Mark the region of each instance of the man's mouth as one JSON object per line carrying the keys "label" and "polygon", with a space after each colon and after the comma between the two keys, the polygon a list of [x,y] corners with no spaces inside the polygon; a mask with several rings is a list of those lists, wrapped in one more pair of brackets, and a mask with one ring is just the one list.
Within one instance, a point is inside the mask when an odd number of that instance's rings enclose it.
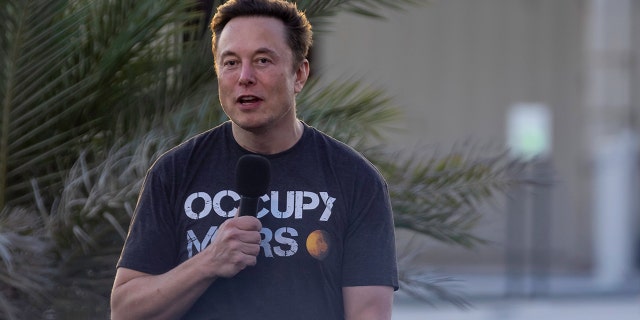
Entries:
{"label": "man's mouth", "polygon": [[246,95],[244,96],[240,96],[237,100],[238,103],[244,104],[248,104],[255,103],[261,100],[261,99],[255,96]]}

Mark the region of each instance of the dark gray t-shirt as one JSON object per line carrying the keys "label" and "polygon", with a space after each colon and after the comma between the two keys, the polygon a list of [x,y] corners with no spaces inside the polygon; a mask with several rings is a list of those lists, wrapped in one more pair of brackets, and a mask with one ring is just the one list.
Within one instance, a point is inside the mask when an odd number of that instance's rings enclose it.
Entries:
{"label": "dark gray t-shirt", "polygon": [[[270,189],[258,202],[258,217],[263,225],[261,249],[256,266],[247,268],[231,278],[218,278],[196,302],[184,319],[343,319],[342,287],[376,285],[398,287],[392,214],[386,183],[376,169],[356,151],[306,124],[303,136],[297,144],[285,152],[267,156],[272,165]],[[150,169],[141,192],[126,242],[118,266],[152,274],[165,273],[204,249],[211,242],[219,225],[235,215],[240,198],[235,189],[235,165],[240,156],[249,153],[236,143],[232,136],[230,121],[194,137],[164,154]]]}

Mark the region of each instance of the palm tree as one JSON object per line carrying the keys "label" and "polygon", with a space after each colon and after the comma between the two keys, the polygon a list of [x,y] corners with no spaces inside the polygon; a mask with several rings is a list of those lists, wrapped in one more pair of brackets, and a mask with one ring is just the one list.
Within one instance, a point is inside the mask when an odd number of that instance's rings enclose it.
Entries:
{"label": "palm tree", "polygon": [[[226,120],[219,106],[206,27],[207,13],[198,9],[198,1],[170,0],[162,1],[128,0],[3,0],[0,4],[0,102],[0,311],[9,319],[42,317],[63,318],[106,317],[114,269],[142,180],[147,169],[161,153],[192,135]],[[502,153],[485,159],[475,154],[455,151],[443,157],[389,153],[384,145],[382,128],[391,126],[398,113],[383,91],[358,80],[337,80],[326,87],[313,79],[299,98],[300,118],[359,149],[379,167],[389,182],[397,227],[411,230],[454,245],[471,246],[482,241],[472,235],[473,222],[479,217],[477,204],[504,190],[511,182],[505,174],[510,164]],[[401,9],[419,2],[412,0],[307,0],[298,2],[317,26],[329,22],[328,18],[342,10],[378,18],[383,8]],[[459,303],[422,272],[407,268],[401,269],[403,289],[418,296],[434,295]]]}

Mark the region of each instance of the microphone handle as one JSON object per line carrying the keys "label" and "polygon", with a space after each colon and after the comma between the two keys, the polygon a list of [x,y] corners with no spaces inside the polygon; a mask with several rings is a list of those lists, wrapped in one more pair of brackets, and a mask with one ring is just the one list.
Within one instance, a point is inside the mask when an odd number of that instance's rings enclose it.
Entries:
{"label": "microphone handle", "polygon": [[257,216],[257,213],[258,197],[251,197],[241,196],[241,198],[239,208],[239,216]]}

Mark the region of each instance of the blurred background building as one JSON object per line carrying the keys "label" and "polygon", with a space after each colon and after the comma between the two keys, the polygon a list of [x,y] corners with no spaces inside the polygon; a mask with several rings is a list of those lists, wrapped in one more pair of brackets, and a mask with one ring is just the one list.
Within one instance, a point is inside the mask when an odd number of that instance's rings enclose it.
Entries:
{"label": "blurred background building", "polygon": [[338,16],[330,31],[317,35],[316,67],[330,78],[354,75],[386,89],[405,112],[401,125],[406,130],[389,137],[390,144],[406,149],[450,151],[456,145],[463,149],[477,149],[481,155],[485,145],[509,146],[516,156],[538,156],[540,166],[528,174],[553,180],[551,188],[520,189],[489,209],[475,231],[490,243],[470,250],[433,243],[424,259],[425,265],[444,274],[462,274],[462,280],[473,281],[478,275],[478,287],[496,293],[551,294],[561,292],[620,292],[637,290],[640,249],[638,143],[640,96],[640,0],[434,0],[405,12],[390,12],[385,20],[370,20],[345,13]]}

